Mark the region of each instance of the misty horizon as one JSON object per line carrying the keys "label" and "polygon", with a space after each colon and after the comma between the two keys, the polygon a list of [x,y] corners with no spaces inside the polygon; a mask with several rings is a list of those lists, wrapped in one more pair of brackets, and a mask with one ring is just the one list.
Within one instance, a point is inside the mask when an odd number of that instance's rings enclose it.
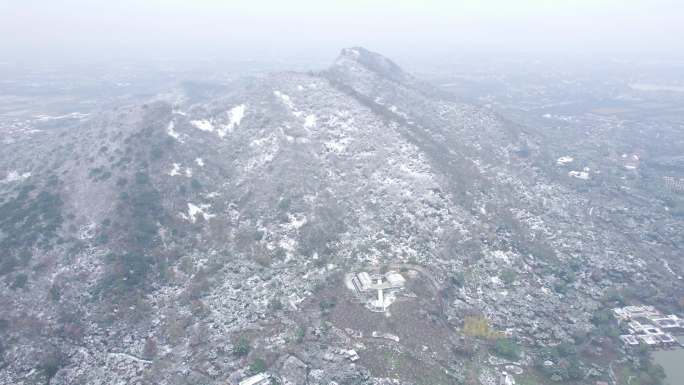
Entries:
{"label": "misty horizon", "polygon": [[684,0],[49,0],[0,0],[0,385],[622,385],[677,385],[684,384],[684,12]]}
{"label": "misty horizon", "polygon": [[458,57],[497,55],[515,55],[529,57],[575,58],[583,60],[619,58],[649,55],[656,59],[684,60],[684,27],[680,21],[684,4],[673,0],[641,1],[594,1],[578,0],[561,2],[528,0],[520,1],[418,1],[322,2],[302,0],[283,2],[265,0],[255,1],[199,1],[188,3],[177,1],[126,1],[116,2],[72,0],[56,2],[33,0],[20,2],[4,1],[0,3],[0,62],[19,63],[54,63],[141,62],[157,60],[192,62],[206,60],[229,61],[260,60],[319,62],[331,61],[343,47],[362,46],[396,58],[436,60]]}

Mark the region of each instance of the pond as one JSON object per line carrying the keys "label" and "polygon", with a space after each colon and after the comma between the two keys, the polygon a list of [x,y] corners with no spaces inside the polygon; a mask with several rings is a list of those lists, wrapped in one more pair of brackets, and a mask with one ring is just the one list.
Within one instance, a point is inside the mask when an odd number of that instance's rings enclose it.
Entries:
{"label": "pond", "polygon": [[664,384],[671,385],[679,385],[684,384],[684,349],[680,348],[673,350],[667,350],[657,351],[653,353],[654,361],[662,366],[666,373],[667,377]]}

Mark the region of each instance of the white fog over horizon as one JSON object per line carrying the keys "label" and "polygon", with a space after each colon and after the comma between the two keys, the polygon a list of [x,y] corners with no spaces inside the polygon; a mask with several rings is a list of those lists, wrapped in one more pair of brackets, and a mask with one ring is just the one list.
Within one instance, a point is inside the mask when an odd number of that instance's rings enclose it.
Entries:
{"label": "white fog over horizon", "polygon": [[680,22],[684,13],[684,2],[672,0],[594,0],[443,1],[439,0],[316,1],[308,0],[279,1],[271,0],[239,1],[122,0],[117,2],[96,0],[31,0],[21,1],[1,0],[0,5],[0,62],[47,65],[61,63],[92,63],[114,61],[143,62],[161,60],[190,62],[212,59],[224,61],[267,60],[314,63],[328,63],[343,47],[362,46],[398,60],[417,61],[456,55],[507,56],[521,55],[594,58],[599,57],[629,57],[684,60],[684,25]]}

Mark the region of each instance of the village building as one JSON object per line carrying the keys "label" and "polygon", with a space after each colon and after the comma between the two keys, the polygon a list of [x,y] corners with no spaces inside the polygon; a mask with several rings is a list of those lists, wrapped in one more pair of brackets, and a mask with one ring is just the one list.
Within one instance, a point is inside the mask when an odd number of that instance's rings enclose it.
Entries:
{"label": "village building", "polygon": [[357,352],[353,349],[349,349],[349,350],[342,349],[340,352],[341,354],[352,362],[354,362],[358,361],[360,357],[359,356]]}
{"label": "village building", "polygon": [[684,320],[675,315],[669,315],[661,317],[655,317],[650,320],[658,327],[664,330],[680,331],[684,331]]}
{"label": "village building", "polygon": [[618,308],[613,308],[613,314],[618,321],[628,321],[637,318],[643,318],[656,317],[662,315],[652,306],[643,305],[641,306],[633,306],[635,305]]}
{"label": "village building", "polygon": [[404,288],[406,280],[399,272],[394,271],[390,271],[384,274],[370,273],[364,271],[348,275],[346,281],[348,287],[354,291],[357,296],[365,305],[370,310],[376,312],[385,312],[396,299],[396,294]]}
{"label": "village building", "polygon": [[638,346],[639,344],[639,340],[633,335],[630,334],[626,335],[622,335],[621,334],[620,339],[625,345],[632,346]]}
{"label": "village building", "polygon": [[271,376],[267,373],[264,372],[260,373],[244,379],[239,382],[239,385],[265,385],[270,384],[270,380]]}
{"label": "village building", "polygon": [[515,385],[516,383],[514,378],[509,374],[505,371],[503,371],[500,376],[499,385]]}
{"label": "village building", "polygon": [[684,178],[675,178],[671,176],[665,176],[663,178],[666,188],[670,191],[679,193],[684,192]]}
{"label": "village building", "polygon": [[675,315],[668,315],[664,316],[656,309],[652,306],[627,306],[613,309],[613,314],[617,320],[619,325],[625,325],[629,334],[619,336],[621,340],[626,346],[637,346],[642,343],[651,347],[665,347],[675,345],[678,343],[677,339],[671,334],[665,331],[674,331],[682,329],[682,319]]}

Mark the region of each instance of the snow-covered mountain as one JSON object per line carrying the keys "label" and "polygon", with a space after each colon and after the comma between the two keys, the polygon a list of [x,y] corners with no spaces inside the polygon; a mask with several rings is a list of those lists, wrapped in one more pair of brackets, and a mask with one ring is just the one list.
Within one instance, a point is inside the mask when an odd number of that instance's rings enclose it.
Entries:
{"label": "snow-covered mountain", "polygon": [[[1,252],[0,323],[4,364],[0,364],[0,383],[92,384],[137,383],[176,384],[226,384],[246,376],[247,368],[261,362],[282,384],[387,383],[393,378],[402,383],[456,383],[464,379],[466,357],[459,331],[467,314],[482,314],[493,326],[535,346],[531,338],[551,344],[588,330],[603,291],[612,284],[591,273],[614,269],[630,249],[634,259],[618,268],[630,272],[647,256],[628,246],[618,228],[596,226],[589,197],[559,182],[543,165],[557,165],[543,144],[543,135],[507,121],[486,108],[462,104],[444,92],[418,80],[385,57],[361,48],[344,49],[330,68],[319,73],[278,73],[201,91],[179,88],[174,102],[160,101],[108,111],[75,127],[57,128],[26,140],[3,145],[0,178],[0,248]],[[409,294],[382,315],[366,312],[341,281],[347,272],[399,269],[409,278]],[[361,360],[350,362],[346,350],[357,351]],[[541,311],[546,316],[542,325],[534,322]],[[397,338],[373,338],[375,332]]]}

